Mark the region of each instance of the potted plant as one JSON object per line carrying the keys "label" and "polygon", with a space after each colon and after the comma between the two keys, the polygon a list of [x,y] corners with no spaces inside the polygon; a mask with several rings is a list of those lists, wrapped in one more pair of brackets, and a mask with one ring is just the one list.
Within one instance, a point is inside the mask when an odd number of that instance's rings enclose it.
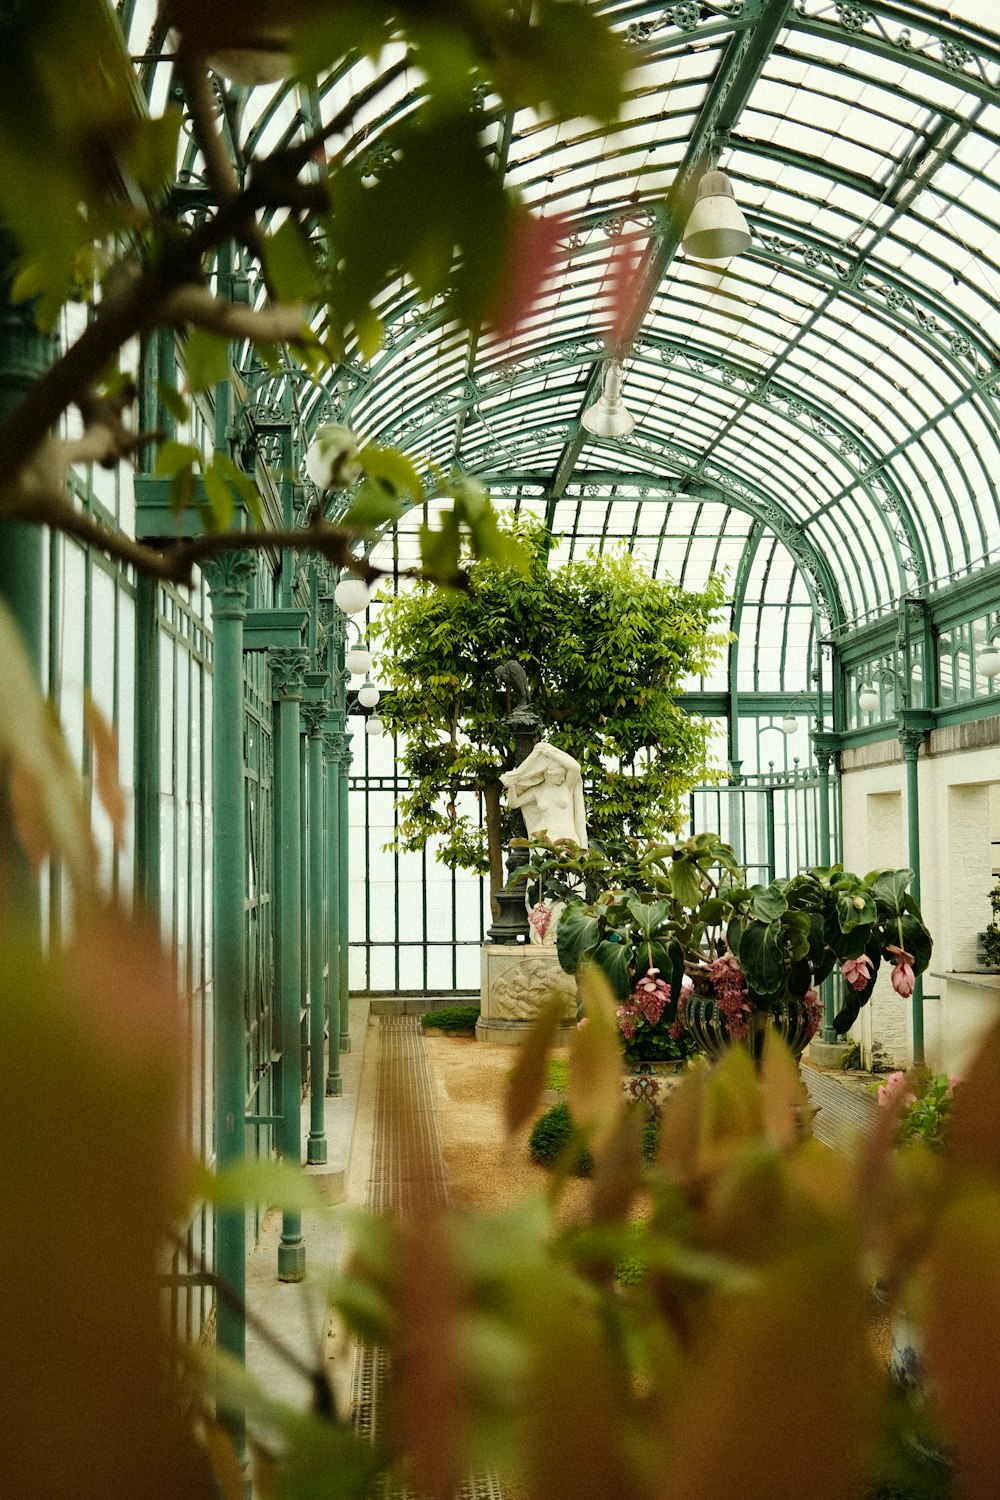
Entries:
{"label": "potted plant", "polygon": [[883,961],[890,963],[893,987],[907,997],[931,956],[931,940],[909,888],[913,875],[909,869],[875,871],[861,878],[838,865],[813,868],[772,884],[748,886],[733,850],[714,834],[703,833],[681,843],[631,847],[617,867],[604,850],[593,852],[536,844],[529,867],[544,891],[570,897],[557,925],[556,946],[561,966],[571,974],[592,963],[604,973],[616,999],[622,1033],[657,1012],[656,1026],[679,1036],[684,1027],[700,1050],[713,1058],[735,1040],[759,1057],[768,1028],[777,1027],[798,1056],[817,1030],[823,1013],[817,987],[837,969],[843,981],[843,998],[834,1025],[845,1033],[870,996]]}

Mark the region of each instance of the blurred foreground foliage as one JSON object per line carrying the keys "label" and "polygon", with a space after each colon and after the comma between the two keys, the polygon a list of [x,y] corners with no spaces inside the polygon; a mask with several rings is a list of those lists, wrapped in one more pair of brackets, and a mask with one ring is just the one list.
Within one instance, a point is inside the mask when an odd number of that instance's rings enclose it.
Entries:
{"label": "blurred foreground foliage", "polygon": [[[993,1414],[1000,1394],[1000,1119],[1000,1027],[988,1037],[961,1090],[944,1153],[893,1147],[894,1111],[886,1108],[852,1160],[813,1140],[798,1071],[785,1050],[768,1047],[759,1074],[739,1047],[713,1071],[696,1063],[665,1105],[656,1160],[642,1164],[636,1113],[623,1104],[611,999],[592,984],[569,1058],[570,1105],[595,1161],[582,1210],[561,1212],[565,1174],[556,1169],[549,1192],[496,1215],[427,1210],[408,1217],[354,1215],[351,1262],[332,1288],[333,1307],[350,1331],[390,1352],[390,1379],[374,1446],[333,1413],[287,1410],[236,1370],[201,1353],[184,1355],[193,1384],[180,1404],[169,1393],[167,1373],[183,1352],[169,1348],[159,1320],[155,1279],[165,1226],[178,1219],[187,1177],[174,1129],[183,1082],[180,1008],[155,940],[119,913],[93,910],[67,953],[49,961],[8,921],[0,948],[0,996],[8,1070],[0,1160],[10,1232],[3,1240],[1,1491],[18,1496],[208,1496],[212,1465],[235,1494],[233,1452],[212,1411],[246,1410],[260,1492],[279,1500],[375,1496],[388,1475],[425,1495],[450,1496],[468,1473],[492,1471],[536,1500],[678,1497],[691,1500],[851,1500],[871,1494],[933,1494],[934,1451],[955,1457],[957,1496],[993,1500],[1000,1446]],[[930,1396],[916,1406],[894,1391],[872,1348],[872,1287],[874,1280],[923,1327]],[[555,1011],[526,1048],[510,1079],[509,1120],[517,1130],[535,1114],[544,1085]]]}

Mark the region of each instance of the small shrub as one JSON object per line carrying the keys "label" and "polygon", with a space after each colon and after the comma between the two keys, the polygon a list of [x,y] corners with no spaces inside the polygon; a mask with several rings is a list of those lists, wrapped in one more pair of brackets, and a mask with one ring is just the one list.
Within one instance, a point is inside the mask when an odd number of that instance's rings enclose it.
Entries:
{"label": "small shrub", "polygon": [[885,1084],[877,1089],[878,1102],[885,1106],[901,1095],[905,1105],[897,1127],[896,1142],[902,1145],[921,1142],[938,1152],[943,1151],[946,1133],[954,1108],[956,1092],[961,1085],[958,1079],[941,1074],[931,1074],[921,1068],[908,1074],[898,1071],[891,1073]]}
{"label": "small shrub", "polygon": [[[545,1167],[554,1166],[577,1133],[567,1103],[560,1100],[536,1121],[529,1138],[529,1155],[534,1162]],[[660,1136],[660,1119],[652,1115],[646,1122],[643,1130],[641,1146],[643,1160],[648,1164],[654,1160]],[[588,1176],[593,1169],[593,1160],[588,1150],[581,1145],[571,1168],[574,1175]]]}
{"label": "small shrub", "polygon": [[[553,1167],[568,1148],[577,1133],[571,1117],[568,1104],[560,1101],[543,1114],[536,1122],[529,1137],[529,1154],[533,1162],[547,1168]],[[589,1176],[593,1170],[593,1160],[586,1148],[580,1145],[571,1165],[571,1171],[578,1176]]]}
{"label": "small shrub", "polygon": [[421,1024],[424,1029],[436,1029],[451,1034],[464,1034],[473,1033],[480,1016],[480,1007],[475,1005],[450,1007],[427,1013],[421,1017]]}
{"label": "small shrub", "polygon": [[852,1041],[844,1052],[841,1064],[842,1071],[855,1071],[861,1069],[862,1063],[860,1043],[856,1041]]}
{"label": "small shrub", "polygon": [[553,1058],[549,1057],[547,1065],[546,1084],[548,1089],[563,1094],[568,1092],[568,1058]]}
{"label": "small shrub", "polygon": [[642,1281],[647,1269],[647,1258],[645,1252],[645,1243],[647,1228],[645,1221],[638,1220],[628,1226],[629,1237],[633,1244],[633,1249],[623,1255],[616,1265],[614,1273],[615,1279],[620,1285],[627,1286],[635,1285]]}

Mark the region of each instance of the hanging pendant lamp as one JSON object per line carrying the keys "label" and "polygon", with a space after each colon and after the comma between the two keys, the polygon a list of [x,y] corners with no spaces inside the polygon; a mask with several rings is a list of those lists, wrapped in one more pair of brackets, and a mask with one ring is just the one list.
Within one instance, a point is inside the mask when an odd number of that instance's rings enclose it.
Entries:
{"label": "hanging pendant lamp", "polygon": [[621,392],[624,376],[623,368],[620,361],[612,360],[606,365],[601,395],[597,401],[583,412],[581,420],[587,431],[598,437],[620,437],[630,432],[635,425],[635,420],[626,409],[621,399]]}
{"label": "hanging pendant lamp", "polygon": [[686,225],[682,242],[684,253],[697,260],[721,260],[744,252],[751,246],[751,236],[746,219],[736,200],[731,180],[723,170],[712,170],[704,173],[699,183],[697,198]]}

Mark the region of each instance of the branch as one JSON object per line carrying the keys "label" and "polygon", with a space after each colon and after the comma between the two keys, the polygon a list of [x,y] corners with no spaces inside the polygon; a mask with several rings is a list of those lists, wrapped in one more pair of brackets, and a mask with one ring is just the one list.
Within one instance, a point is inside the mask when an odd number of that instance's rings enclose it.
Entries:
{"label": "branch", "polygon": [[366,106],[415,62],[412,53],[408,50],[404,57],[394,64],[356,95],[328,122],[310,136],[288,148],[273,160],[282,165],[294,176],[322,149],[331,138],[346,131],[360,109]]}
{"label": "branch", "polygon": [[[0,494],[0,519],[48,526],[102,552],[108,557],[134,567],[140,573],[168,584],[192,587],[195,568],[230,552],[256,552],[268,549],[316,552],[334,566],[358,576],[371,586],[389,573],[352,553],[351,548],[365,534],[317,520],[304,527],[221,532],[157,544],[135,541],[124,533],[111,529],[97,518],[75,507],[64,495],[54,490],[27,494],[8,491]],[[401,569],[399,576],[427,582],[441,581],[422,569]],[[448,583],[460,589],[469,587],[468,574],[461,571]]]}

